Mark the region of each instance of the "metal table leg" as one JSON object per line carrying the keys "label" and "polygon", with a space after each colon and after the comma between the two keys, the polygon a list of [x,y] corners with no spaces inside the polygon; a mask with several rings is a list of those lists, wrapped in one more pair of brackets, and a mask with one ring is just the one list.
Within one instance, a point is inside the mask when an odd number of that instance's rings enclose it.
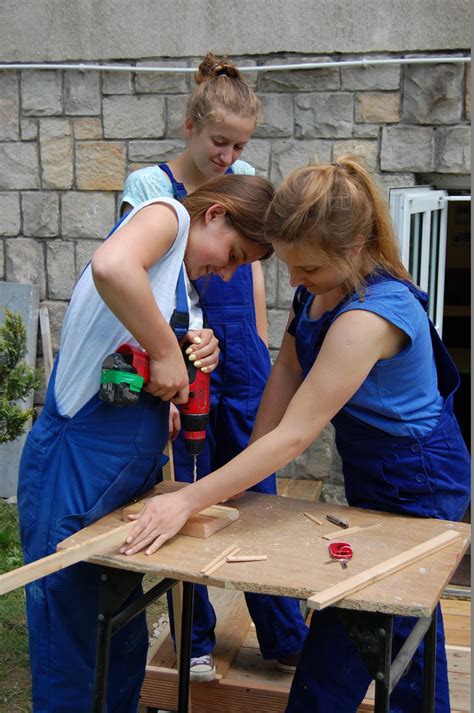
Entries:
{"label": "metal table leg", "polygon": [[107,684],[111,639],[112,635],[145,609],[152,602],[177,583],[174,579],[164,579],[148,591],[115,614],[141,581],[143,574],[110,568],[105,568],[102,572],[99,599],[96,665],[92,713],[102,713],[106,710]]}
{"label": "metal table leg", "polygon": [[180,656],[178,675],[178,713],[188,713],[188,709],[190,681],[190,666],[192,635],[193,605],[194,597],[194,584],[189,582],[183,582],[182,624],[181,629]]}

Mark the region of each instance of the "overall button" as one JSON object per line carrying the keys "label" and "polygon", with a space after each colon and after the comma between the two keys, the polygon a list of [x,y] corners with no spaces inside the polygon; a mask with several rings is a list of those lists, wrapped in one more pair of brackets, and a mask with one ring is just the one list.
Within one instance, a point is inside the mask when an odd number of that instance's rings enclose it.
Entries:
{"label": "overall button", "polygon": [[418,453],[421,451],[421,447],[419,443],[414,443],[410,446],[410,450],[414,453]]}
{"label": "overall button", "polygon": [[417,473],[415,477],[416,482],[418,482],[420,483],[425,481],[425,477],[424,473],[420,473],[422,472],[418,473]]}

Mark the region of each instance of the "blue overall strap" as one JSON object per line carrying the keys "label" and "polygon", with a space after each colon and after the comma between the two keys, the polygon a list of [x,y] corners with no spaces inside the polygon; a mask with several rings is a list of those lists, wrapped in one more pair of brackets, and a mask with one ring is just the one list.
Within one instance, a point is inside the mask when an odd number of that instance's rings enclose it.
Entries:
{"label": "blue overall strap", "polygon": [[157,164],[161,170],[167,175],[171,182],[173,190],[173,194],[175,199],[181,202],[187,196],[187,192],[185,186],[181,183],[176,180],[169,166],[165,163]]}
{"label": "blue overall strap", "polygon": [[176,307],[170,319],[170,325],[178,339],[181,340],[189,330],[189,315],[188,306],[186,285],[183,266],[181,266],[178,279],[176,294]]}

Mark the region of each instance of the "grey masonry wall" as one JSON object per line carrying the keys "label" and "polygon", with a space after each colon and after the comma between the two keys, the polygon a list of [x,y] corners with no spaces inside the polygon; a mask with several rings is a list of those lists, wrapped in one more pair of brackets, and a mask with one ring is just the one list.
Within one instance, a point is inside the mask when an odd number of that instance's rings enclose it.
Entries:
{"label": "grey masonry wall", "polygon": [[[0,278],[12,282],[31,282],[39,286],[41,302],[49,308],[54,351],[57,347],[61,324],[74,284],[93,251],[115,221],[123,182],[129,171],[173,157],[184,145],[181,125],[186,98],[194,85],[191,74],[175,74],[6,68],[0,74]],[[469,52],[468,4],[463,1],[333,2],[329,12],[325,2],[239,2],[239,16],[226,16],[224,4],[203,0],[196,2],[135,2],[133,18],[126,15],[131,3],[98,1],[77,3],[25,2],[20,6],[7,0],[0,10],[0,62],[118,62],[140,66],[196,67],[205,51],[227,52],[239,67],[267,67],[277,64],[354,60],[362,57],[397,58],[404,56],[466,56]],[[263,118],[243,156],[261,173],[278,182],[293,168],[311,160],[327,162],[346,152],[359,156],[376,176],[382,189],[425,182],[426,177],[457,178],[470,174],[471,71],[469,63],[341,67],[309,70],[249,72],[246,77],[263,102]],[[293,296],[284,267],[273,258],[265,267],[271,353],[276,355]],[[335,490],[340,490],[340,475],[330,428],[306,453],[284,471],[294,477],[336,477]],[[42,391],[35,398],[41,404]]]}

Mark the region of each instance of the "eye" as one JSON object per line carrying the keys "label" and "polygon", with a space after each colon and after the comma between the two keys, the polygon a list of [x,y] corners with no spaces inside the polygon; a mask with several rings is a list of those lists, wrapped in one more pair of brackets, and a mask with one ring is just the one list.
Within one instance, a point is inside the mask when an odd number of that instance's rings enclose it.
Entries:
{"label": "eye", "polygon": [[214,146],[215,145],[220,147],[225,145],[225,141],[221,140],[213,139]]}
{"label": "eye", "polygon": [[319,270],[320,269],[319,267],[309,266],[307,267],[303,267],[301,268],[302,272],[306,273],[307,274],[313,273]]}

